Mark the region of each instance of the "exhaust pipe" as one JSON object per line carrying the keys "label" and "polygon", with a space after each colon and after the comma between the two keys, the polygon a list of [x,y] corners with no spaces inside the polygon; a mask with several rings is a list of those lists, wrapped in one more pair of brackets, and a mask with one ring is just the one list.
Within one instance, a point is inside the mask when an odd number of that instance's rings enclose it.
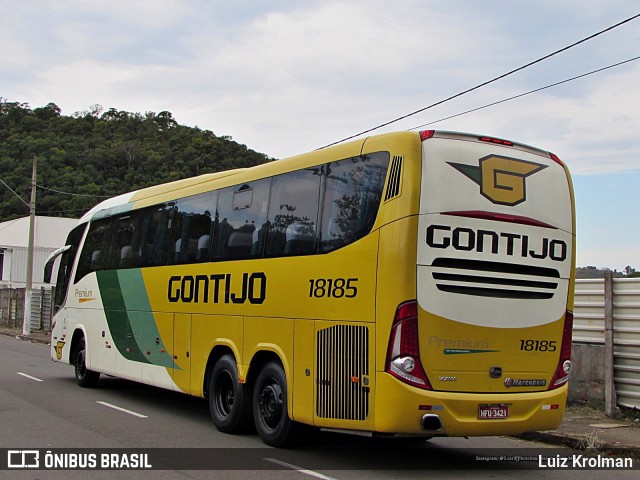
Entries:
{"label": "exhaust pipe", "polygon": [[422,417],[421,424],[422,429],[430,433],[437,433],[442,431],[443,427],[442,423],[438,415],[432,414],[426,414]]}

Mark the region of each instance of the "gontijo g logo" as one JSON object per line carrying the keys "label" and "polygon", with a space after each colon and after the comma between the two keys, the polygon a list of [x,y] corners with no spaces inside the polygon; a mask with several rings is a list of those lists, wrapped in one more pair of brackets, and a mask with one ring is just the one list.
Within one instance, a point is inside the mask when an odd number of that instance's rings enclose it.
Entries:
{"label": "gontijo g logo", "polygon": [[479,166],[468,165],[448,162],[452,166],[479,185],[481,194],[495,204],[514,206],[526,200],[525,178],[545,168],[546,165],[492,154],[479,160]]}

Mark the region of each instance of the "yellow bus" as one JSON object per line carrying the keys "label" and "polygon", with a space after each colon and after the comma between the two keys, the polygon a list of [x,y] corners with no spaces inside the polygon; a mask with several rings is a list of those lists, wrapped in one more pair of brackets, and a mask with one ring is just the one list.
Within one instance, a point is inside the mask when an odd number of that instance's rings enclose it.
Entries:
{"label": "yellow bus", "polygon": [[82,387],[94,386],[102,373],[207,398],[214,424],[222,432],[233,433],[254,426],[265,443],[281,447],[292,441],[302,425],[369,435],[461,436],[510,434],[558,427],[564,411],[570,370],[575,230],[572,186],[567,168],[554,154],[522,144],[485,136],[439,131],[384,134],[245,169],[209,174],[135,191],[102,202],[85,215],[50,262],[58,261],[51,353],[54,360],[74,365],[77,383]]}

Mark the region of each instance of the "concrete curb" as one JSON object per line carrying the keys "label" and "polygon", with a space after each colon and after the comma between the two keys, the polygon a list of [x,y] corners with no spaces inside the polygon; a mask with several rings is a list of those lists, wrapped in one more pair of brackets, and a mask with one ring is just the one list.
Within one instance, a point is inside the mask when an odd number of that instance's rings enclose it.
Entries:
{"label": "concrete curb", "polygon": [[540,432],[526,432],[516,437],[525,440],[566,447],[576,450],[595,454],[600,453],[623,453],[631,456],[640,460],[640,452],[637,446],[606,442],[596,440],[595,443],[590,435],[584,434],[568,433],[556,431],[542,431]]}
{"label": "concrete curb", "polygon": [[27,341],[44,344],[50,344],[50,339],[48,334],[42,333],[38,335],[24,335],[15,331],[0,330],[0,334],[5,336]]}

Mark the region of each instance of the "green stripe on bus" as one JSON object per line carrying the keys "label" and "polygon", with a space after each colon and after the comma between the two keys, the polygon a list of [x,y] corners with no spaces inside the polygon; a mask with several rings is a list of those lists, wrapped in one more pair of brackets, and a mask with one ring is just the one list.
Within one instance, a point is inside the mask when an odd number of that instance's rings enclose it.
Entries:
{"label": "green stripe on bus", "polygon": [[[133,361],[152,364],[168,368],[177,368],[163,342],[155,321],[151,308],[140,269],[129,269],[125,270],[96,272],[101,293],[108,325],[114,342],[119,352],[127,359]],[[150,359],[145,352],[145,348],[153,353]],[[158,338],[160,343],[155,343]]]}

